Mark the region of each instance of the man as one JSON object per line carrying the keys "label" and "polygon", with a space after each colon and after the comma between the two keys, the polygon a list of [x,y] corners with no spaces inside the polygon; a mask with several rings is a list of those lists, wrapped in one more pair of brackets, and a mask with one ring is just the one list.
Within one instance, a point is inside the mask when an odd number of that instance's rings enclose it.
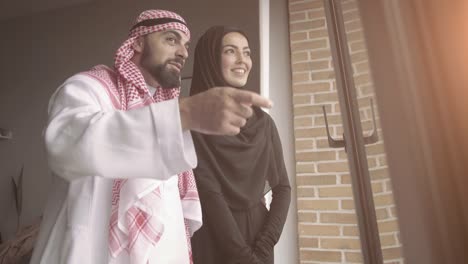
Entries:
{"label": "man", "polygon": [[45,134],[45,138],[49,164],[55,180],[31,263],[175,263],[191,263],[190,237],[201,225],[201,210],[191,168],[196,167],[196,158],[189,130],[210,134],[233,135],[238,133],[252,113],[251,104],[270,108],[271,102],[253,93],[224,87],[215,88],[195,96],[178,100],[180,81],[180,72],[188,55],[187,51],[190,33],[183,18],[172,12],[161,10],[149,10],[140,14],[130,32],[129,37],[116,52],[114,70],[102,65],[69,78],[51,98],[49,108],[49,121]]}

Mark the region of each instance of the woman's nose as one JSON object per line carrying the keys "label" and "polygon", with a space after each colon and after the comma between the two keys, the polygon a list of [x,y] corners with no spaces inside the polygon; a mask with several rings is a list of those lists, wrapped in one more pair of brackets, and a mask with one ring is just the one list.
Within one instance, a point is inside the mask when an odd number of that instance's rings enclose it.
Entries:
{"label": "woman's nose", "polygon": [[241,52],[240,52],[238,53],[237,54],[237,58],[236,62],[239,63],[245,62],[246,60],[246,55]]}

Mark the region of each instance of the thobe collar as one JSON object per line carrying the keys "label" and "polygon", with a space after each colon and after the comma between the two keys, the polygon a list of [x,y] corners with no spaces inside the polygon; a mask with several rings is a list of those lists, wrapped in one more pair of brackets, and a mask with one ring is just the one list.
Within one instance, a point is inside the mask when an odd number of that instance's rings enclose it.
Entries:
{"label": "thobe collar", "polygon": [[154,96],[154,95],[156,91],[158,89],[154,87],[147,84],[147,87],[151,95]]}

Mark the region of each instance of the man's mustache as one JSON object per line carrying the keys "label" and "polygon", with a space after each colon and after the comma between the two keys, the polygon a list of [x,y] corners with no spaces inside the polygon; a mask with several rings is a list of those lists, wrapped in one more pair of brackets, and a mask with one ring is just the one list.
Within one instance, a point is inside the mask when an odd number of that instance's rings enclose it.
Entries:
{"label": "man's mustache", "polygon": [[185,60],[180,58],[173,58],[175,59],[170,59],[166,61],[166,64],[172,63],[176,63],[182,66],[180,67],[183,68],[185,63]]}

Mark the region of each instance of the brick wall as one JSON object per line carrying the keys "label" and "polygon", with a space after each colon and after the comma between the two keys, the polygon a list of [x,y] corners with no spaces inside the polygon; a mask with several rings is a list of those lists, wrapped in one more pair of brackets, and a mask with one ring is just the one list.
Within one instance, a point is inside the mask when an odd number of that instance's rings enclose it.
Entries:
{"label": "brick wall", "polygon": [[[362,263],[359,235],[346,153],[343,149],[333,149],[328,146],[322,107],[327,110],[331,134],[336,138],[341,138],[343,130],[324,9],[322,0],[289,0],[290,40],[293,83],[294,127],[296,154],[296,174],[300,263]],[[382,141],[366,147],[381,241],[385,263],[402,263],[397,219]],[[374,94],[362,29],[355,0],[342,0],[342,6],[350,53],[351,54],[360,115],[364,133],[369,134],[372,129],[372,116],[370,106],[370,100]],[[381,139],[381,131],[379,127],[378,131]]]}

